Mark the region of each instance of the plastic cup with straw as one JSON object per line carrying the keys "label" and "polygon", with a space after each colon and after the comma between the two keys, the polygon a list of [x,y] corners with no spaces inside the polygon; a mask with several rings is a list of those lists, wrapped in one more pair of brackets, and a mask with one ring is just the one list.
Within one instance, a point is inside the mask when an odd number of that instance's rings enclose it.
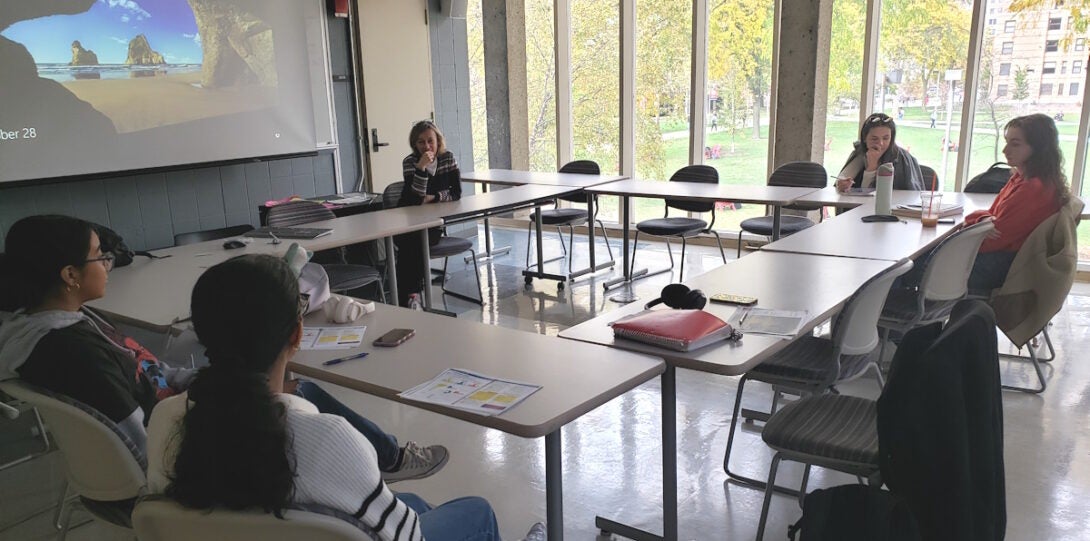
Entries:
{"label": "plastic cup with straw", "polygon": [[937,174],[933,174],[932,184],[930,192],[921,194],[921,222],[924,227],[937,227],[939,217],[938,215],[941,208],[941,203],[942,193],[936,193],[937,185]]}

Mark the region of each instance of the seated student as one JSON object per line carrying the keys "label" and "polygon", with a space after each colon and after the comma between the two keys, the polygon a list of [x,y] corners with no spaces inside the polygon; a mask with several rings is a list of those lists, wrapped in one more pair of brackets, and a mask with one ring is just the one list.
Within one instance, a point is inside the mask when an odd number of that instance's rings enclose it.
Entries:
{"label": "seated student", "polygon": [[[146,420],[157,402],[186,388],[197,371],[170,367],[159,362],[153,354],[131,338],[124,335],[101,315],[83,304],[104,296],[114,254],[103,254],[98,236],[89,222],[67,216],[43,215],[24,218],[16,222],[6,234],[6,251],[0,265],[0,379],[16,378],[85,403],[115,422],[139,447],[144,448]],[[387,481],[425,477],[438,471],[446,462],[449,454],[443,446],[423,447],[412,441],[399,448],[396,438],[343,405],[311,382],[290,382],[291,391],[316,405],[321,411],[342,416],[373,444]]]}
{"label": "seated student", "polygon": [[[382,540],[499,540],[497,521],[487,501],[473,497],[457,499],[432,509],[419,498],[405,493],[395,497],[382,482],[373,446],[342,418],[320,413],[312,404],[285,391],[283,384],[287,364],[299,347],[303,331],[302,316],[304,310],[294,274],[283,260],[269,255],[242,255],[210,268],[199,279],[192,293],[192,322],[200,341],[206,345],[211,365],[201,370],[186,393],[163,400],[154,410],[148,430],[149,490],[167,495],[186,506],[201,509],[221,507],[232,509],[258,508],[278,515],[292,503],[318,504],[352,514],[374,529]],[[532,532],[539,536],[543,529],[537,524]]]}
{"label": "seated student", "polygon": [[1002,150],[1007,162],[1013,169],[1013,173],[987,211],[976,211],[966,216],[965,225],[971,225],[985,219],[993,219],[995,229],[981,245],[969,279],[969,288],[973,290],[990,290],[1002,286],[1016,253],[1035,228],[1048,217],[1060,210],[1070,196],[1063,170],[1063,157],[1059,147],[1057,129],[1052,119],[1042,113],[1012,119],[1005,127],[1006,146]]}
{"label": "seated student", "polygon": [[923,190],[925,186],[920,168],[915,158],[906,150],[896,144],[896,125],[892,118],[882,113],[873,113],[861,125],[859,140],[854,143],[854,149],[838,176],[836,184],[838,191],[845,192],[853,186],[868,188],[875,186],[877,171],[879,166],[886,163],[892,163],[894,167],[894,179],[893,190]]}

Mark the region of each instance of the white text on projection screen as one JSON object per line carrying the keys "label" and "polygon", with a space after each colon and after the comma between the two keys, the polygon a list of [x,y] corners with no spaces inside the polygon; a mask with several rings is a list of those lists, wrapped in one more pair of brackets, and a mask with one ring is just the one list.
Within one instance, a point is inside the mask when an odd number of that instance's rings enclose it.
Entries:
{"label": "white text on projection screen", "polygon": [[316,146],[304,17],[298,0],[6,0],[0,3],[0,182],[141,169],[313,151]]}

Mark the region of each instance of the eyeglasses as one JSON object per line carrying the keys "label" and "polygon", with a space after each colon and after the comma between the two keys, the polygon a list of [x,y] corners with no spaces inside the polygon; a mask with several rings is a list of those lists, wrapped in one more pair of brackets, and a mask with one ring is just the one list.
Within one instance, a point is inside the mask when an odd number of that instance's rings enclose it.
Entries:
{"label": "eyeglasses", "polygon": [[880,124],[884,125],[893,124],[893,119],[887,115],[883,114],[876,114],[868,118],[866,122],[868,124]]}
{"label": "eyeglasses", "polygon": [[95,262],[101,262],[105,268],[108,273],[113,268],[116,256],[112,252],[108,252],[99,257],[85,260],[84,264]]}

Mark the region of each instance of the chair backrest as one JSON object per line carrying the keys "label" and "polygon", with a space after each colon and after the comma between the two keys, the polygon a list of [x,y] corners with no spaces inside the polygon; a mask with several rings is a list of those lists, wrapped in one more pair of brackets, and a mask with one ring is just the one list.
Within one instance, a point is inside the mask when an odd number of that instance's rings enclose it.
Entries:
{"label": "chair backrest", "polygon": [[932,253],[926,265],[919,286],[922,299],[928,301],[946,301],[960,299],[968,293],[968,280],[980,246],[987,234],[994,230],[994,224],[989,220],[963,228],[943,241]]}
{"label": "chair backrest", "polygon": [[936,189],[941,190],[941,180],[938,179],[936,171],[932,168],[928,166],[920,164],[919,167],[920,169],[924,187],[928,189],[931,187],[933,182],[936,186]]}
{"label": "chair backrest", "polygon": [[139,502],[133,511],[133,525],[140,541],[206,541],[210,539],[229,539],[237,541],[288,541],[304,539],[311,541],[368,541],[378,538],[354,524],[328,513],[290,509],[284,513],[284,519],[280,519],[271,514],[258,511],[205,510],[188,509],[165,497],[156,496]]}
{"label": "chair backrest", "polygon": [[[567,163],[559,169],[559,173],[569,173],[593,175],[601,175],[600,166],[595,161],[589,160],[577,160]],[[582,203],[586,203],[586,195],[584,191],[580,191],[565,195],[560,196],[559,199],[570,202]]]}
{"label": "chair backrest", "polygon": [[17,380],[0,381],[0,390],[35,407],[47,425],[63,456],[67,470],[69,486],[79,495],[97,501],[117,501],[133,498],[142,494],[146,485],[146,461],[142,451],[107,418],[92,408],[75,400],[38,388]]}
{"label": "chair backrest", "polygon": [[386,187],[383,192],[382,197],[383,208],[386,209],[398,207],[404,187],[404,181],[399,181],[391,184]]}
{"label": "chair backrest", "polygon": [[909,271],[913,265],[911,260],[905,259],[889,269],[865,282],[847,302],[834,321],[832,337],[834,349],[843,355],[863,355],[871,352],[879,345],[878,322],[892,284],[895,279]]}
{"label": "chair backrest", "polygon": [[[807,161],[796,161],[786,163],[776,168],[770,176],[766,185],[770,186],[826,188],[829,177],[825,168],[819,163]],[[822,205],[812,204],[797,204],[784,206],[784,208],[795,210],[803,210],[807,211],[820,209]]]}
{"label": "chair backrest", "polygon": [[336,217],[334,213],[323,205],[313,201],[301,200],[280,204],[269,208],[267,216],[267,225],[271,227],[288,227],[318,221],[332,219]]}
{"label": "chair backrest", "polygon": [[174,245],[179,246],[212,240],[222,239],[239,236],[254,229],[253,225],[247,224],[242,224],[218,229],[181,233],[174,235]]}
{"label": "chair backrest", "polygon": [[[719,180],[717,170],[713,167],[706,165],[690,165],[681,168],[671,176],[670,182],[687,182],[717,184]],[[706,212],[713,211],[715,207],[715,202],[695,201],[666,199],[666,206],[691,212]]]}

